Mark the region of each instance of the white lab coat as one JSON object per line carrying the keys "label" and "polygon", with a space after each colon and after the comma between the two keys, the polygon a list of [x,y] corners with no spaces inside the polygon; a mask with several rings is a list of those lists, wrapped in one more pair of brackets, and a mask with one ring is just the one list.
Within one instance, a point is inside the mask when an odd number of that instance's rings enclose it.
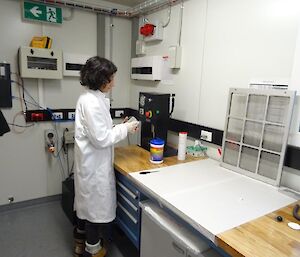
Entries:
{"label": "white lab coat", "polygon": [[113,166],[113,145],[123,139],[127,136],[127,129],[125,124],[120,124],[113,127],[110,111],[110,102],[101,91],[88,90],[79,97],[76,107],[75,132],[75,163],[74,167],[75,195],[74,207],[77,213],[78,218],[87,220],[96,223],[107,223],[113,221],[116,215],[116,191],[115,178]]}

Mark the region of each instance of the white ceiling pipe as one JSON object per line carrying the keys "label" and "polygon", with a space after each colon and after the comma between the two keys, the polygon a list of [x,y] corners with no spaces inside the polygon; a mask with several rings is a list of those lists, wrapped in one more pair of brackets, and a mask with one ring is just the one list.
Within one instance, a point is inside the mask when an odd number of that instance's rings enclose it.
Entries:
{"label": "white ceiling pipe", "polygon": [[100,5],[94,4],[87,4],[82,1],[62,0],[33,0],[31,1],[54,5],[84,10],[103,14],[107,15],[120,16],[129,18],[145,14],[146,13],[152,12],[164,7],[167,5],[173,5],[179,2],[184,0],[149,0],[134,7],[126,10],[120,10],[122,9],[104,7]]}
{"label": "white ceiling pipe", "polygon": [[63,0],[32,0],[30,1],[43,3],[63,7],[67,7],[77,9],[94,12],[103,14],[108,15],[118,16],[127,17],[129,18],[131,16],[128,12],[127,10],[123,10],[115,8],[110,8],[95,4],[87,4],[81,1]]}

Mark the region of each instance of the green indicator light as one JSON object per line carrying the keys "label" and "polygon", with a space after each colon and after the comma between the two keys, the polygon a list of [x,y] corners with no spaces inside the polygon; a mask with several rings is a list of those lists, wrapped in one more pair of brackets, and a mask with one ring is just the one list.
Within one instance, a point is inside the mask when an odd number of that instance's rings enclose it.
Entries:
{"label": "green indicator light", "polygon": [[159,114],[161,112],[158,110],[156,110],[156,114]]}

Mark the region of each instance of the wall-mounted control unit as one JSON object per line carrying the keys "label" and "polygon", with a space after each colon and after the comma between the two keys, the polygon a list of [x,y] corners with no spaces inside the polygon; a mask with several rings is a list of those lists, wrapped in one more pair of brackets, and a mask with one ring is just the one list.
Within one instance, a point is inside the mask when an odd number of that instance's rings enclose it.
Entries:
{"label": "wall-mounted control unit", "polygon": [[62,51],[55,49],[47,49],[28,47],[19,47],[19,56],[20,74],[22,78],[31,78],[52,79],[62,79]]}
{"label": "wall-mounted control unit", "polygon": [[79,77],[80,75],[80,71],[82,67],[91,56],[87,55],[81,55],[65,53],[63,55],[63,75],[66,76],[72,76]]}
{"label": "wall-mounted control unit", "polygon": [[161,56],[147,56],[143,57],[131,58],[131,77],[132,79],[143,80],[147,80],[160,81],[162,77],[162,73],[164,62],[163,57]]}

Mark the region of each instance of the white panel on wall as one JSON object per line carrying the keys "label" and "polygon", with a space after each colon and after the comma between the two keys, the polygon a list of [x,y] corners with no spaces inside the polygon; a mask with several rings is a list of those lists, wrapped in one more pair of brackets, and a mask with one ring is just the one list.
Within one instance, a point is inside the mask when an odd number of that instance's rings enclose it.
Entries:
{"label": "white panel on wall", "polygon": [[[177,71],[169,71],[175,76],[171,78],[175,81],[172,85],[167,85],[162,82],[132,81],[131,94],[130,100],[131,108],[138,109],[138,98],[139,92],[149,92],[172,93],[176,94],[175,106],[173,116],[174,118],[191,122],[196,123],[198,119],[198,107],[200,87],[200,78],[202,62],[203,46],[203,39],[205,28],[205,20],[206,0],[190,0],[184,2],[183,14],[182,41],[182,56],[181,69]],[[167,56],[169,47],[177,44],[179,35],[180,9],[180,4],[172,6],[171,19],[169,25],[164,30],[164,40],[160,42],[150,42],[146,43],[146,56],[157,55]],[[145,17],[151,22],[157,20],[166,23],[168,16],[168,7],[158,12]]]}
{"label": "white panel on wall", "polygon": [[[8,203],[7,196],[14,196],[16,202],[23,201],[57,194],[61,194],[61,182],[63,178],[59,161],[59,159],[49,155],[45,150],[44,135],[44,130],[55,127],[53,123],[49,122],[38,123],[22,132],[25,128],[15,128],[18,133],[12,131],[0,138],[0,160],[1,166],[0,179],[1,183],[0,190],[0,205]],[[17,72],[17,51],[20,46],[28,46],[32,37],[44,34],[53,38],[53,48],[67,49],[76,53],[91,54],[95,55],[97,46],[96,37],[96,13],[75,11],[72,21],[66,21],[60,26],[42,25],[39,23],[23,22],[21,18],[20,1],[1,0],[0,17],[0,31],[1,35],[0,52],[0,60],[10,63],[12,72]],[[45,94],[44,95],[46,105],[55,108],[74,108],[77,99],[82,89],[78,79],[66,78],[68,79],[48,81],[44,83]],[[26,125],[22,116],[17,114],[21,111],[20,101],[17,99],[13,101],[13,108],[2,110],[8,122],[12,123],[16,114],[15,124]],[[32,96],[36,100],[38,100],[37,83],[37,79],[24,79],[24,84],[25,88]],[[63,128],[72,126],[74,123],[55,124],[61,139]],[[32,105],[33,101],[30,97],[25,94],[26,98],[30,103],[27,103],[29,109],[37,109],[37,106]],[[12,88],[12,95],[19,97],[18,88],[14,82]],[[62,154],[64,168],[66,173],[66,162]],[[12,73],[12,79],[17,80],[16,75]],[[74,26],[80,33],[74,33]],[[68,11],[64,12],[68,17]],[[70,155],[70,164],[72,159]]]}
{"label": "white panel on wall", "polygon": [[199,115],[198,123],[207,126],[219,129],[224,129],[225,114],[226,108],[226,97],[229,87],[247,87],[250,80],[257,77],[265,77],[274,79],[290,77],[292,69],[297,33],[299,10],[297,1],[293,0],[254,0],[248,1],[230,0],[224,1],[208,0],[206,39],[205,40],[203,72],[202,76],[200,102],[198,102],[200,114]]}
{"label": "white panel on wall", "polygon": [[[81,55],[95,56],[97,53],[97,15],[94,13],[83,11],[74,10],[73,18],[69,21],[64,21],[62,26],[43,25],[44,34],[52,38],[53,42],[52,47],[62,49],[63,52],[69,52]],[[65,78],[62,80],[46,81],[44,80],[45,105],[52,108],[75,108],[76,102],[83,89],[79,81],[79,77],[72,77],[70,78]],[[63,15],[69,16],[69,9],[63,9]],[[80,31],[80,33],[74,33],[74,27],[76,31]]]}
{"label": "white panel on wall", "polygon": [[130,79],[130,72],[131,50],[131,22],[130,20],[118,17],[113,17],[113,29],[112,60],[118,69],[115,79],[115,85],[112,91],[112,100],[113,98],[112,106],[113,108],[124,107],[129,107],[129,100],[131,80]]}

